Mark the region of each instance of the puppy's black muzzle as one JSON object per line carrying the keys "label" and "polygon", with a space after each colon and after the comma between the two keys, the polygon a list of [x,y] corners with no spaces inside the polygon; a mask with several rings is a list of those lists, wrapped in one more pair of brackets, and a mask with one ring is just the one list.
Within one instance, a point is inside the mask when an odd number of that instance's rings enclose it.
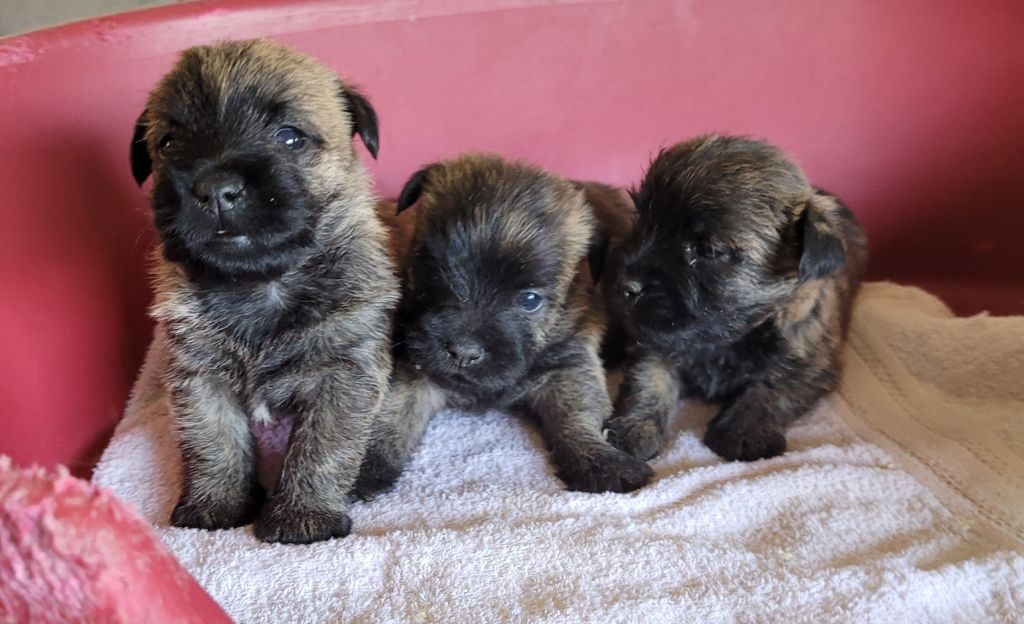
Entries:
{"label": "puppy's black muzzle", "polygon": [[241,175],[224,170],[214,169],[199,175],[193,184],[191,190],[192,194],[202,207],[216,216],[218,227],[217,234],[221,235],[229,232],[228,224],[239,209],[244,208],[246,185]]}
{"label": "puppy's black muzzle", "polygon": [[478,365],[484,358],[486,354],[484,347],[477,341],[468,337],[461,337],[445,341],[443,348],[447,357],[460,369],[464,369]]}

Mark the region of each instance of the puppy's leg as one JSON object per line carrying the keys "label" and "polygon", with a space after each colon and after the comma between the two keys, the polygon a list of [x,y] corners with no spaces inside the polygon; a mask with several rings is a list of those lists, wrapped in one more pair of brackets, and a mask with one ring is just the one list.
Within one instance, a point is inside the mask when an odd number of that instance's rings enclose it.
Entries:
{"label": "puppy's leg", "polygon": [[426,379],[402,368],[397,368],[394,373],[385,403],[375,427],[353,491],[355,495],[364,500],[372,499],[374,494],[390,489],[398,478],[420,441],[431,416],[444,406],[445,400],[444,393]]}
{"label": "puppy's leg", "polygon": [[262,492],[257,483],[254,442],[246,416],[235,393],[220,380],[211,376],[173,372],[169,378],[169,390],[180,438],[180,447],[183,460],[183,489],[181,497],[171,516],[173,526],[212,529],[236,527],[250,522],[257,512]]}
{"label": "puppy's leg", "polygon": [[676,372],[669,362],[656,356],[645,356],[628,363],[615,408],[613,417],[606,423],[611,443],[640,459],[646,460],[655,456],[660,450],[666,430],[668,419],[678,402],[680,386]]}
{"label": "puppy's leg", "polygon": [[643,486],[654,473],[646,463],[612,446],[604,438],[601,425],[611,412],[604,373],[596,353],[588,349],[582,364],[553,372],[532,399],[532,409],[539,417],[550,445],[558,475],[571,490],[591,492],[628,492]]}
{"label": "puppy's leg", "polygon": [[347,535],[351,528],[348,494],[356,479],[373,423],[378,413],[386,386],[386,371],[372,365],[358,364],[350,360],[346,364],[325,369],[306,369],[295,383],[300,388],[293,400],[298,412],[296,425],[286,452],[279,481],[256,521],[253,534],[262,541],[288,543],[308,543]]}
{"label": "puppy's leg", "polygon": [[748,388],[734,399],[723,406],[719,414],[712,419],[705,434],[704,442],[715,453],[728,460],[750,461],[777,456],[786,450],[785,430],[795,420],[810,410],[818,400],[828,392],[834,384],[834,375],[825,372],[818,375],[800,375],[781,380],[773,380],[772,384],[758,383]]}

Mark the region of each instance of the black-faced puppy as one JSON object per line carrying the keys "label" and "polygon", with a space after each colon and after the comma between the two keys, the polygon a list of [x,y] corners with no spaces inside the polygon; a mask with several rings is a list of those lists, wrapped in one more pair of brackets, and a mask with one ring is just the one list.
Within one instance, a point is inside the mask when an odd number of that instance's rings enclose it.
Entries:
{"label": "black-faced puppy", "polygon": [[[354,481],[390,375],[390,326],[400,289],[385,248],[385,233],[375,214],[370,180],[355,152],[352,137],[358,133],[374,156],[377,149],[377,121],[370,104],[327,69],[308,57],[266,41],[258,40],[189,49],[153,92],[139,121],[131,151],[132,171],[140,185],[152,171],[154,179],[151,202],[161,242],[156,252],[156,298],[153,313],[168,335],[171,364],[165,380],[178,430],[183,464],[183,492],[170,520],[175,526],[214,529],[244,525],[255,518],[255,536],[269,542],[311,542],[349,533],[348,492]],[[268,421],[284,413],[294,414],[296,421],[278,482],[265,500],[257,482],[252,424]]]}
{"label": "black-faced puppy", "polygon": [[639,217],[629,238],[609,255],[606,290],[613,315],[622,322],[632,340],[625,378],[610,427],[612,441],[639,458],[650,458],[660,450],[668,416],[682,396],[721,404],[721,410],[711,422],[703,439],[714,452],[729,460],[753,460],[777,455],[785,451],[785,429],[836,386],[838,371],[837,353],[866,261],[866,237],[853,215],[835,198],[810,186],[802,171],[774,146],[744,138],[709,136],[691,140],[659,153],[634,196]]}
{"label": "black-faced puppy", "polygon": [[652,473],[646,464],[606,443],[601,426],[612,410],[598,353],[605,325],[603,303],[593,279],[606,249],[602,242],[607,236],[580,186],[528,166],[485,155],[470,155],[425,167],[408,181],[397,202],[399,212],[416,205],[398,221],[415,216],[413,228],[396,226],[396,235],[406,241],[403,299],[396,319],[396,371],[355,492],[364,498],[393,484],[417,444],[431,415],[446,406],[472,411],[507,409],[535,416],[541,423],[559,475],[572,490],[626,492],[642,486]]}

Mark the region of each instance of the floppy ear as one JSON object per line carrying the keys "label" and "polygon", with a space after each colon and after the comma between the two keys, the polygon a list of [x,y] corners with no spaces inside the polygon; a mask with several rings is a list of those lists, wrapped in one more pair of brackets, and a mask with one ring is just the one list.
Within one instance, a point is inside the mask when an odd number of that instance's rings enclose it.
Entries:
{"label": "floppy ear", "polygon": [[798,271],[799,280],[803,282],[828,276],[840,268],[845,263],[845,247],[838,221],[839,206],[836,200],[830,196],[816,193],[807,203],[803,212],[798,219],[797,232],[803,242]]}
{"label": "floppy ear", "polygon": [[379,138],[378,119],[375,111],[367,99],[354,88],[339,83],[340,94],[345,103],[350,116],[353,130],[353,135],[358,134],[369,152],[376,160],[379,149]]}
{"label": "floppy ear", "polygon": [[622,189],[595,182],[583,182],[572,180],[572,184],[583,194],[586,202],[592,210],[594,218],[595,228],[588,247],[587,258],[594,284],[599,282],[604,271],[613,232],[623,232],[629,227],[628,221],[635,210],[632,197],[627,190],[624,194]]}
{"label": "floppy ear", "polygon": [[605,229],[598,224],[591,238],[587,253],[587,259],[593,283],[595,284],[599,283],[604,271],[610,244],[610,240]]}
{"label": "floppy ear", "polygon": [[406,183],[401,192],[397,200],[397,209],[396,214],[399,214],[412,205],[420,198],[424,186],[428,183],[430,174],[436,165],[428,165],[414,173]]}
{"label": "floppy ear", "polygon": [[137,120],[130,147],[130,164],[133,177],[140,187],[149,176],[152,170],[152,161],[146,144],[145,135],[147,129],[146,120],[148,111],[144,110]]}

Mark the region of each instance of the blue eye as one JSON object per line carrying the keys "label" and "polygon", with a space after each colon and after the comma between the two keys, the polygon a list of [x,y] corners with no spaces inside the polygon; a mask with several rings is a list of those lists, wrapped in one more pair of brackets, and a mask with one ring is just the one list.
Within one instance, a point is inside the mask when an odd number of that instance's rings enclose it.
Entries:
{"label": "blue eye", "polygon": [[530,291],[519,293],[516,300],[518,305],[528,312],[533,312],[539,309],[542,305],[544,301],[543,297],[538,293]]}
{"label": "blue eye", "polygon": [[306,138],[300,131],[293,127],[285,126],[276,131],[274,135],[275,141],[282,144],[290,149],[295,150],[299,149],[304,146]]}

